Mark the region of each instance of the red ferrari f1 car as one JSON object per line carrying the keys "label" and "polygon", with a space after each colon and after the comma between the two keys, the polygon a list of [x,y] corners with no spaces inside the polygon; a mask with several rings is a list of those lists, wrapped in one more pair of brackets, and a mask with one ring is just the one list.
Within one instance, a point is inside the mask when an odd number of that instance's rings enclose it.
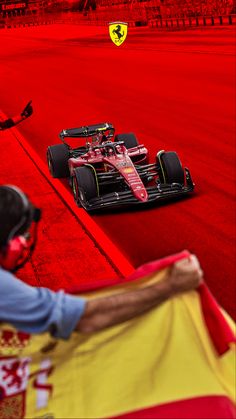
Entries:
{"label": "red ferrari f1 car", "polygon": [[[183,196],[193,191],[194,187],[189,170],[183,167],[176,153],[172,151],[166,152],[162,150],[157,153],[155,163],[149,164],[148,160],[148,151],[143,145],[139,145],[136,136],[132,133],[114,135],[115,130],[113,125],[109,123],[103,123],[64,130],[59,134],[63,144],[49,146],[47,150],[47,161],[51,175],[56,178],[68,178],[77,204],[84,207],[87,211],[126,205],[140,204]],[[72,147],[64,140],[68,138],[86,138],[85,146]]]}

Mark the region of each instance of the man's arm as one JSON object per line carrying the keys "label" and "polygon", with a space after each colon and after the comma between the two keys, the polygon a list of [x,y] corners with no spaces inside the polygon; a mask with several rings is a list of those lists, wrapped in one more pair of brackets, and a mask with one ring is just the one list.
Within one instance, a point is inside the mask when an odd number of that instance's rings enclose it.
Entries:
{"label": "man's arm", "polygon": [[4,270],[0,269],[0,322],[8,323],[12,325],[23,332],[37,334],[45,332],[49,332],[53,336],[57,338],[68,339],[78,323],[81,316],[84,311],[85,303],[84,299],[66,294],[62,291],[54,292],[46,288],[42,288],[32,287],[19,280],[10,273]]}
{"label": "man's arm", "polygon": [[83,333],[91,333],[128,320],[138,315],[143,313],[160,304],[178,293],[187,291],[196,288],[202,280],[202,273],[197,258],[192,255],[189,259],[185,259],[178,262],[166,273],[166,278],[159,283],[136,291],[125,292],[116,296],[100,298],[95,299],[91,301],[65,294],[62,292],[54,292],[44,288],[36,288],[29,286],[17,279],[12,274],[0,269],[0,322],[6,322],[11,324],[20,330],[29,333],[42,333],[47,331],[55,337],[60,338],[67,339],[75,329]]}
{"label": "man's arm", "polygon": [[141,289],[120,294],[110,297],[100,298],[88,301],[83,315],[77,325],[76,330],[85,333],[91,333],[126,321],[147,311],[179,293],[188,291],[198,287],[202,279],[202,272],[198,260],[193,254],[189,259],[184,259],[174,264],[172,268],[166,273],[166,277],[160,282],[152,286]]}

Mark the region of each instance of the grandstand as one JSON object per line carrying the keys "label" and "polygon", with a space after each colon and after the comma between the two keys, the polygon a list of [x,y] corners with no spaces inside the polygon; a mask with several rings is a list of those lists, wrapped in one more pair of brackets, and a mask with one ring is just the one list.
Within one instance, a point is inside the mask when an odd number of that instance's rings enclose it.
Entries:
{"label": "grandstand", "polygon": [[[110,21],[115,18],[117,20],[148,22],[151,19],[168,19],[177,18],[206,17],[223,16],[233,14],[234,0],[96,0],[96,7],[92,10],[96,10],[96,14],[99,14],[102,20]],[[86,0],[87,10],[89,10],[89,0]]]}
{"label": "grandstand", "polygon": [[231,13],[233,9],[233,0],[97,0],[96,2],[97,10],[114,9],[112,8],[123,9],[127,9],[132,10],[137,9],[141,12],[144,11],[146,15],[150,16],[151,15],[159,16],[164,18],[181,17],[225,15]]}
{"label": "grandstand", "polygon": [[[12,17],[22,15],[27,15],[47,13],[53,13],[55,12],[71,10],[72,6],[75,2],[72,3],[68,1],[48,0],[0,0],[0,10],[1,14],[7,17]],[[77,5],[80,3],[77,1]],[[78,7],[76,9],[78,12]]]}
{"label": "grandstand", "polygon": [[26,22],[27,18],[35,16],[45,21],[45,17],[50,17],[54,21],[60,19],[65,19],[73,23],[81,21],[100,22],[106,23],[115,20],[119,20],[127,22],[135,22],[135,26],[147,25],[149,21],[153,20],[172,19],[181,19],[203,17],[228,16],[235,12],[234,0],[0,0],[0,17],[9,20],[16,22]]}
{"label": "grandstand", "polygon": [[217,16],[229,14],[231,13],[233,6],[233,0],[163,0],[161,7],[161,13],[162,17],[166,18],[179,17],[179,18],[184,17],[209,16]]}
{"label": "grandstand", "polygon": [[43,10],[44,10],[45,4],[46,2],[43,0],[0,0],[0,11],[2,15],[6,17],[23,16],[29,14],[35,14]]}

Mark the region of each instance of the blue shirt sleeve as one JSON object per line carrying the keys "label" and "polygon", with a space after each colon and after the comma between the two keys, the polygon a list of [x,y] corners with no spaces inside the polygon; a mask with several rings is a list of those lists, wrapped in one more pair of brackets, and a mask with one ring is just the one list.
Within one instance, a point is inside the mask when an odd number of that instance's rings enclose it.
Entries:
{"label": "blue shirt sleeve", "polygon": [[35,288],[27,285],[5,270],[0,269],[0,322],[7,322],[23,332],[35,334],[48,331],[52,336],[64,339],[68,339],[79,321],[85,309],[86,300],[78,297],[74,297],[64,293],[64,291],[54,292],[46,288]]}

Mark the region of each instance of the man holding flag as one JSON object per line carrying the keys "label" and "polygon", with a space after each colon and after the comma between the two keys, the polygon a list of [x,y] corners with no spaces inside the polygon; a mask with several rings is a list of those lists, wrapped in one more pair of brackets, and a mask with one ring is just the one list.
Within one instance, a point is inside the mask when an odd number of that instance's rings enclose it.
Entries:
{"label": "man holding flag", "polygon": [[35,245],[36,235],[33,239],[28,237],[31,225],[35,228],[39,219],[39,210],[34,207],[23,192],[15,186],[6,186],[0,186],[0,293],[1,297],[0,304],[0,321],[9,322],[17,328],[28,333],[40,333],[48,331],[58,338],[68,338],[75,329],[85,333],[91,333],[128,320],[147,311],[179,293],[196,288],[202,280],[202,272],[197,258],[193,255],[176,263],[161,282],[137,291],[125,292],[112,297],[101,298],[90,301],[80,298],[66,295],[62,292],[56,293],[44,288],[40,289],[30,287],[18,280],[7,271],[14,271],[28,260],[29,254]]}

